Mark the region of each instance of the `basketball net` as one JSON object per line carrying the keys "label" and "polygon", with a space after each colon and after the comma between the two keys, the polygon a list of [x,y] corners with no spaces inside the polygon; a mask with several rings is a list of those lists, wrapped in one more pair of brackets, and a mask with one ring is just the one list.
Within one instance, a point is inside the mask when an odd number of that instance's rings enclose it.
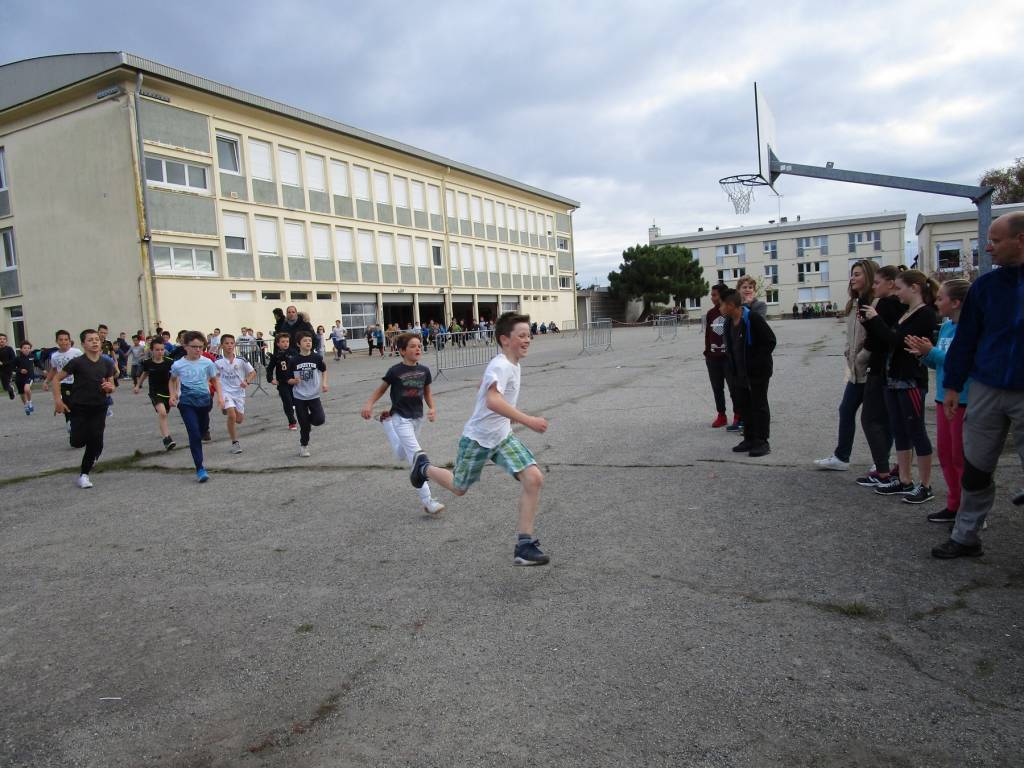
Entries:
{"label": "basketball net", "polygon": [[753,193],[754,187],[768,185],[758,174],[740,174],[721,178],[719,184],[732,203],[736,214],[744,214],[749,212],[750,204],[753,199]]}

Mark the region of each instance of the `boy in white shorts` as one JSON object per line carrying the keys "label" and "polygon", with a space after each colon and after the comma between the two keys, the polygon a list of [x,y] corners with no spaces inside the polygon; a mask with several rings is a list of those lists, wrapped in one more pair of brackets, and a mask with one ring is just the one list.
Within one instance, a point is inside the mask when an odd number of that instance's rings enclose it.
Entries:
{"label": "boy in white shorts", "polygon": [[[411,466],[421,450],[418,440],[418,434],[423,422],[423,402],[428,406],[427,417],[432,423],[437,416],[430,387],[432,378],[429,368],[419,363],[422,353],[422,336],[411,333],[402,333],[394,341],[403,361],[391,367],[383,377],[383,381],[374,391],[361,410],[362,418],[371,419],[373,406],[390,388],[391,408],[381,413],[380,420],[395,457],[407,461]],[[424,483],[418,490],[420,500],[425,512],[430,515],[440,514],[445,508],[444,504],[432,498],[429,483]]]}
{"label": "boy in white shorts", "polygon": [[513,560],[514,565],[546,565],[550,558],[539,549],[539,542],[534,536],[534,520],[539,507],[543,476],[532,453],[511,431],[511,422],[515,421],[538,433],[544,433],[549,425],[546,419],[529,415],[515,408],[520,388],[521,371],[519,361],[527,354],[531,339],[529,316],[507,311],[499,317],[494,329],[494,336],[501,350],[488,364],[478,391],[474,413],[464,427],[453,472],[430,464],[429,458],[422,452],[416,456],[410,478],[414,487],[420,488],[429,478],[461,497],[473,483],[477,482],[486,463],[492,461],[521,482],[521,491],[518,508],[517,540]]}
{"label": "boy in white shorts", "polygon": [[231,441],[230,453],[237,454],[243,453],[237,437],[237,425],[244,422],[246,388],[255,380],[255,369],[248,361],[235,355],[236,340],[232,334],[225,333],[219,337],[222,356],[215,363],[220,376],[223,398],[223,412],[226,417],[227,428]]}

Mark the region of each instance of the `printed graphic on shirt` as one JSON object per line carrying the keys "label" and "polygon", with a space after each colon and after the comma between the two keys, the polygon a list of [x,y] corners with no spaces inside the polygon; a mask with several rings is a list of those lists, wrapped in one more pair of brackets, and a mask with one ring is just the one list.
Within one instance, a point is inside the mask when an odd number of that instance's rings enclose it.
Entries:
{"label": "printed graphic on shirt", "polygon": [[220,358],[215,362],[221,378],[222,391],[236,396],[244,396],[242,383],[254,370],[250,363],[242,358],[236,356],[230,363],[226,358]]}
{"label": "printed graphic on shirt", "polygon": [[[75,347],[71,347],[65,352],[58,351],[53,352],[50,358],[51,368],[57,371],[63,370],[67,364],[71,360],[84,354],[81,350]],[[74,383],[74,375],[62,380],[63,384],[68,385]]]}
{"label": "printed graphic on shirt", "polygon": [[389,384],[392,405],[391,411],[405,418],[414,419],[423,417],[423,399],[425,388],[431,384],[432,380],[430,370],[421,364],[410,366],[403,363],[391,367],[382,379]]}
{"label": "printed graphic on shirt", "polygon": [[287,379],[296,379],[297,381],[292,387],[292,394],[294,398],[301,400],[310,400],[320,398],[322,378],[321,373],[327,370],[322,357],[316,353],[309,355],[299,355],[289,358]]}

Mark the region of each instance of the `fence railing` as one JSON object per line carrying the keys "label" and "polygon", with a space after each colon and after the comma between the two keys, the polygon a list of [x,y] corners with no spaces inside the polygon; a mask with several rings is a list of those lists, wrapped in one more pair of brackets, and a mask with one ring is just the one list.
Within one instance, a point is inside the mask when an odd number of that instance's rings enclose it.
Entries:
{"label": "fence railing", "polygon": [[[236,348],[236,354],[250,363],[256,372],[256,378],[254,384],[255,389],[266,394],[266,390],[263,388],[265,367],[266,361],[265,351],[256,344],[252,342],[238,342]],[[250,388],[249,390],[250,395],[255,394]]]}
{"label": "fence railing", "polygon": [[608,351],[612,348],[612,321],[608,318],[598,318],[591,322],[583,325],[580,330],[582,341],[580,354]]}
{"label": "fence railing", "polygon": [[674,315],[659,315],[654,318],[654,327],[656,331],[656,343],[665,340],[676,340],[678,333],[679,317]]}
{"label": "fence railing", "polygon": [[493,339],[493,330],[448,333],[437,337],[434,342],[435,354],[435,375],[443,375],[444,371],[486,364],[497,354],[498,348]]}

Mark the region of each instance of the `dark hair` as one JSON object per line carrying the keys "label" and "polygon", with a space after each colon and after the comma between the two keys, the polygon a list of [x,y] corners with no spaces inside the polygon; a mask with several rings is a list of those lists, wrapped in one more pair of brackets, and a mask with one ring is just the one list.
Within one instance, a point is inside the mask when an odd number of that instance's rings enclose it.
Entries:
{"label": "dark hair", "polygon": [[278,342],[282,339],[287,340],[291,344],[291,335],[286,332],[280,332],[275,335],[274,339],[276,344]]}
{"label": "dark hair", "polygon": [[404,351],[407,347],[410,341],[414,339],[418,339],[422,340],[422,335],[409,332],[403,332],[396,337],[395,341],[395,345],[399,351]]}
{"label": "dark hair", "polygon": [[278,319],[284,317],[284,310],[279,307],[272,309],[272,314]]}
{"label": "dark hair", "polygon": [[514,328],[517,324],[524,323],[530,327],[531,323],[529,315],[523,314],[513,311],[508,311],[499,316],[495,324],[494,335],[496,343],[500,346],[500,340],[502,336],[511,337]]}
{"label": "dark hair", "polygon": [[848,314],[858,303],[863,304],[871,304],[873,297],[873,282],[877,267],[874,261],[869,259],[860,259],[853,263],[850,268],[851,278],[854,269],[859,267],[864,274],[865,280],[865,288],[858,293],[851,286],[849,289],[849,299],[845,310]]}
{"label": "dark hair", "polygon": [[0,332],[0,336],[1,336],[4,338],[8,338],[8,335],[4,332]]}
{"label": "dark hair", "polygon": [[729,290],[728,286],[723,283],[719,283],[711,286],[710,291],[714,291],[718,292],[720,298],[724,291]]}
{"label": "dark hair", "polygon": [[295,334],[295,341],[297,345],[303,338],[309,338],[311,341],[315,338],[311,332],[305,330],[301,330]]}
{"label": "dark hair", "polygon": [[170,331],[164,330],[162,330],[160,334],[160,338],[162,338],[165,336],[169,339],[171,335]]}
{"label": "dark hair", "polygon": [[966,297],[971,285],[968,280],[960,278],[952,278],[943,282],[940,287],[944,290],[949,299],[962,302]]}
{"label": "dark hair", "polygon": [[728,303],[737,307],[742,305],[742,297],[737,289],[726,288],[724,291],[720,292],[719,298],[721,303]]}
{"label": "dark hair", "polygon": [[159,345],[164,346],[165,343],[163,338],[159,336],[154,336],[149,342],[149,349],[152,350],[155,345]]}
{"label": "dark hair", "polygon": [[908,287],[917,285],[920,288],[922,299],[926,304],[933,305],[939,285],[934,279],[930,278],[924,273],[919,270],[913,269],[909,269],[900,274],[898,280]]}
{"label": "dark hair", "polygon": [[28,345],[32,348],[32,346],[31,342],[27,339],[25,339],[19,344],[19,348]]}
{"label": "dark hair", "polygon": [[108,326],[105,324],[100,323],[97,327],[96,332],[99,332],[99,330],[109,330]]}
{"label": "dark hair", "polygon": [[183,344],[187,345],[196,340],[202,341],[205,347],[207,340],[204,334],[198,331],[189,331],[184,333]]}
{"label": "dark hair", "polygon": [[900,274],[900,268],[894,265],[886,265],[876,269],[876,276],[880,276],[884,279],[892,281],[896,279]]}
{"label": "dark hair", "polygon": [[79,336],[80,338],[80,342],[84,344],[86,337],[92,334],[98,335],[98,331],[92,328],[88,328],[81,331]]}
{"label": "dark hair", "polygon": [[55,340],[57,340],[63,335],[68,336],[70,340],[71,334],[66,330],[62,329],[55,332]]}
{"label": "dark hair", "polygon": [[222,345],[224,341],[228,339],[235,340],[235,336],[234,335],[229,333],[225,333],[220,336],[220,340]]}

